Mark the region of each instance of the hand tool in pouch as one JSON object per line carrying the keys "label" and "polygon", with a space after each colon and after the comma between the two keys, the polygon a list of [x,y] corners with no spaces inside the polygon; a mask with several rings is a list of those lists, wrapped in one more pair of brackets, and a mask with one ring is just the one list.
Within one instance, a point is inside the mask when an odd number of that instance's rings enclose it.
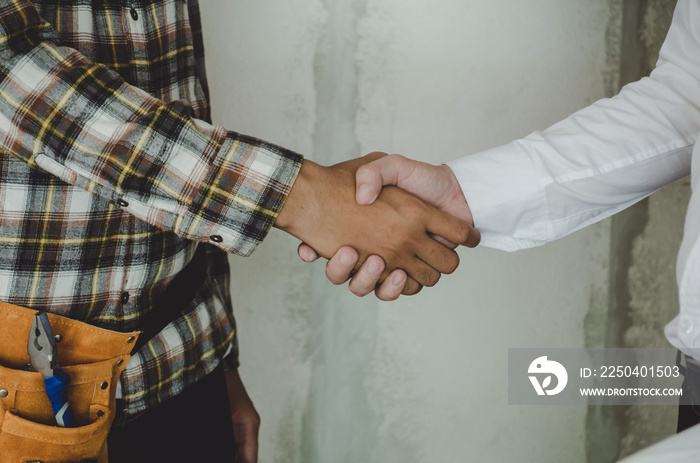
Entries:
{"label": "hand tool in pouch", "polygon": [[67,391],[70,380],[69,376],[59,369],[56,361],[57,357],[57,347],[46,312],[40,311],[34,315],[27,346],[27,350],[32,368],[43,375],[47,394],[52,406],[58,427],[75,427],[75,419],[68,403]]}

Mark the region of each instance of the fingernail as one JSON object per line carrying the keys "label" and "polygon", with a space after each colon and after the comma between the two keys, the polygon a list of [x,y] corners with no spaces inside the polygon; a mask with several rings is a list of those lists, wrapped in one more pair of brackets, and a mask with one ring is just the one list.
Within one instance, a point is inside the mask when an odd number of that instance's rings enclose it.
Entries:
{"label": "fingernail", "polygon": [[351,265],[353,262],[353,256],[347,253],[343,253],[342,255],[341,253],[340,260],[341,264],[346,265]]}
{"label": "fingernail", "polygon": [[380,267],[377,262],[371,261],[368,265],[368,272],[371,274],[375,274],[379,272],[380,268]]}
{"label": "fingernail", "polygon": [[377,198],[371,198],[371,189],[369,185],[365,184],[361,185],[358,191],[358,200],[364,203],[371,204]]}
{"label": "fingernail", "polygon": [[394,286],[400,286],[404,281],[404,276],[402,273],[398,273],[400,274],[396,274],[392,279],[392,282]]}

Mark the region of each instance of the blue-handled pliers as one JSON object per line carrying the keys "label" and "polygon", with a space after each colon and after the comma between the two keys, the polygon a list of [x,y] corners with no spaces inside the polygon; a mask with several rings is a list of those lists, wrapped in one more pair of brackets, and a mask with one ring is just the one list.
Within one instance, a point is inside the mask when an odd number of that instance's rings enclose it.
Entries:
{"label": "blue-handled pliers", "polygon": [[75,419],[68,403],[67,390],[71,379],[57,366],[57,347],[46,312],[38,311],[33,318],[27,347],[31,368],[43,374],[47,394],[52,405],[57,425],[63,427],[75,427]]}

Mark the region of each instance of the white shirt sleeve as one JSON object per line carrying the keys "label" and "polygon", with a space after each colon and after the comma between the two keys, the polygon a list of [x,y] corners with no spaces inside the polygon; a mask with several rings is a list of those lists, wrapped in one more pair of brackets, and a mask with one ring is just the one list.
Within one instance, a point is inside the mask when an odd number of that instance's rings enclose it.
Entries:
{"label": "white shirt sleeve", "polygon": [[672,25],[661,51],[657,67],[650,76],[627,86],[614,98],[601,100],[543,131],[494,149],[461,158],[448,163],[457,177],[473,214],[475,225],[482,233],[482,245],[510,251],[536,246],[557,239],[618,212],[649,195],[664,185],[690,173],[692,148],[700,130],[700,0],[679,0]]}

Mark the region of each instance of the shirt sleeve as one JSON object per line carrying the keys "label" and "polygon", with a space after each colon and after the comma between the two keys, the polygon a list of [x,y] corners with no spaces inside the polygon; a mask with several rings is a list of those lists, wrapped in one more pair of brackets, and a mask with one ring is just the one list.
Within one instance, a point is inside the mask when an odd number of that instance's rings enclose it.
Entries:
{"label": "shirt sleeve", "polygon": [[121,76],[107,67],[93,62],[75,50],[60,46],[54,28],[42,19],[31,1],[0,1],[0,137],[3,150],[74,185],[113,202],[141,220],[189,239],[211,243],[231,253],[248,256],[266,235],[281,209],[295,179],[302,161],[301,156],[278,146],[214,126],[193,117],[192,108],[184,101],[163,102],[125,81]]}
{"label": "shirt sleeve", "polygon": [[448,162],[457,177],[474,216],[475,226],[482,232],[482,245],[511,251],[540,245],[559,238],[612,215],[642,199],[663,186],[690,173],[691,155],[700,127],[700,28],[700,2],[681,0],[677,6],[671,28],[661,50],[657,67],[649,77],[628,85],[614,98],[601,100],[545,130],[497,148]]}

